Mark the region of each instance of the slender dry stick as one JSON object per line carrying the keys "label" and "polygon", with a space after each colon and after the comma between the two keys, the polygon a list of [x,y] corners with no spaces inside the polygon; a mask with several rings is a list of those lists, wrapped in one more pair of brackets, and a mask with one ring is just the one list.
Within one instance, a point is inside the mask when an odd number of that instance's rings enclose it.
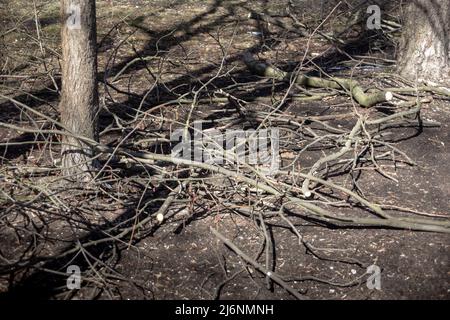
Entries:
{"label": "slender dry stick", "polygon": [[225,244],[239,256],[245,260],[246,262],[251,264],[256,269],[272,279],[272,280],[283,288],[299,300],[303,300],[307,299],[307,297],[300,295],[298,291],[293,288],[288,284],[279,276],[275,273],[267,269],[259,263],[250,257],[241,250],[238,247],[216,230],[214,228],[210,227],[211,232],[221,241]]}

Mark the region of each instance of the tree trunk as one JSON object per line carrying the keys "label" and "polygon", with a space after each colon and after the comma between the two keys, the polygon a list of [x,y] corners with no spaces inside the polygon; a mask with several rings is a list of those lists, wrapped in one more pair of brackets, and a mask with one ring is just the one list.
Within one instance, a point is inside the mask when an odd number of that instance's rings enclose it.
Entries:
{"label": "tree trunk", "polygon": [[[62,98],[60,104],[61,122],[72,134],[98,141],[97,123],[98,103],[97,72],[96,14],[95,9],[95,0],[61,0],[62,36]],[[69,135],[64,135],[62,139],[62,163],[64,175],[69,176],[77,180],[85,180],[93,170],[93,150],[88,145]]]}
{"label": "tree trunk", "polygon": [[398,58],[398,70],[402,76],[414,81],[421,81],[426,80],[444,84],[448,84],[450,81],[449,46],[450,48],[450,0],[413,0],[408,3],[405,13],[404,29],[399,49]]}

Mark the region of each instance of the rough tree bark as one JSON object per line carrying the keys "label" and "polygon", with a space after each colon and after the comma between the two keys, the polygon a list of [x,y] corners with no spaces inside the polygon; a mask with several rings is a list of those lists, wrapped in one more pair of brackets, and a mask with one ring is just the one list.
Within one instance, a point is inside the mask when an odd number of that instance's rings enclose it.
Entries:
{"label": "rough tree bark", "polygon": [[450,0],[413,0],[408,3],[405,11],[404,28],[398,54],[398,70],[401,75],[412,80],[416,80],[420,81],[425,80],[446,84],[450,82],[450,9]]}
{"label": "rough tree bark", "polygon": [[[62,98],[60,104],[61,123],[73,134],[86,137],[98,141],[97,123],[98,103],[97,72],[97,54],[95,0],[61,0],[62,36]],[[87,145],[68,135],[62,137],[62,163],[64,175],[80,180],[86,179],[91,174],[93,167],[93,150]]]}

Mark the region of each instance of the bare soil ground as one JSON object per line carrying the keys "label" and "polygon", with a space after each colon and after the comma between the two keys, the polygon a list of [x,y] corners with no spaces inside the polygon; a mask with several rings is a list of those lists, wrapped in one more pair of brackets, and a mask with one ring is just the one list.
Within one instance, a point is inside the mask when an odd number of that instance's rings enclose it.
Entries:
{"label": "bare soil ground", "polygon": [[[55,260],[39,258],[56,256],[68,248],[76,247],[75,235],[96,240],[101,227],[126,222],[138,223],[142,217],[134,215],[142,208],[141,200],[166,199],[169,188],[147,177],[144,169],[120,163],[107,168],[112,180],[121,178],[111,191],[100,190],[87,192],[74,185],[55,192],[56,198],[32,202],[26,214],[11,216],[17,203],[0,198],[0,220],[0,297],[28,297],[66,299],[293,299],[284,288],[272,283],[267,284],[265,277],[228,248],[211,233],[210,227],[215,228],[247,254],[266,264],[265,238],[258,216],[250,214],[252,205],[244,200],[236,210],[225,210],[221,205],[236,198],[245,199],[248,189],[225,194],[220,200],[208,195],[228,182],[215,175],[209,176],[170,208],[162,225],[153,223],[145,230],[118,244],[99,244],[76,255],[90,262],[85,267],[94,270],[99,260],[108,265],[101,269],[103,277],[90,274],[88,282],[77,292],[64,290],[65,268],[70,262],[63,257]],[[133,123],[131,108],[149,110],[153,106],[166,103],[166,108],[155,111],[159,116],[184,122],[192,105],[169,102],[184,93],[197,89],[217,72],[226,51],[222,76],[211,84],[211,91],[223,88],[230,90],[238,83],[253,83],[262,80],[250,73],[242,62],[241,53],[249,51],[285,70],[291,70],[306,56],[334,75],[354,77],[366,86],[391,86],[396,82],[385,79],[396,74],[391,63],[367,64],[368,68],[332,68],[346,65],[344,60],[326,40],[303,38],[273,25],[261,25],[247,16],[252,12],[279,15],[284,13],[285,1],[163,1],[118,0],[98,2],[99,73],[101,106],[101,143],[113,145],[125,137],[124,144],[134,150],[156,152],[159,147],[140,142],[148,132],[172,130],[171,123],[152,119]],[[288,218],[306,241],[323,252],[317,256],[308,251],[288,225],[274,215],[264,219],[273,247],[269,256],[271,267],[288,283],[311,299],[450,299],[449,234],[380,228],[347,227],[339,228],[294,215]],[[383,166],[398,182],[387,178],[372,168],[362,169],[357,183],[365,198],[375,203],[409,209],[412,217],[450,218],[450,101],[444,98],[422,105],[421,117],[429,123],[440,123],[440,127],[409,125],[390,129],[395,146],[418,164],[414,166],[386,162]],[[33,18],[33,6],[27,1],[14,1],[1,9],[8,33],[2,37],[9,54],[4,56],[11,74],[25,77],[0,79],[0,92],[56,119],[59,96],[54,84],[59,85],[59,49],[58,6],[48,1],[38,2],[43,50],[38,44]],[[26,167],[52,167],[58,160],[59,146],[48,147],[44,141],[36,146],[24,145],[4,146],[8,143],[40,139],[39,134],[19,133],[13,129],[0,128],[1,188],[25,208],[31,196],[44,197],[38,186],[49,186],[56,176],[25,175]],[[356,109],[347,96],[336,94],[317,101],[290,101],[284,112],[289,115],[307,117],[351,113]],[[256,100],[247,105],[249,110],[264,110],[272,99],[282,97],[286,86],[271,85],[270,81],[262,81],[262,89],[239,89],[236,94],[264,98],[263,102]],[[218,102],[213,93],[202,96],[211,103],[202,103],[192,113],[192,119],[214,119],[216,110],[229,108],[229,102]],[[11,102],[0,99],[0,121],[25,125],[33,122]],[[387,45],[381,50],[372,50],[378,45],[369,39],[369,48],[358,55],[373,55],[386,62],[394,59],[392,46]],[[381,291],[366,287],[367,267],[373,264],[381,268]],[[324,154],[324,149],[311,150],[301,155],[300,168],[307,169]],[[337,213],[367,216],[367,212],[360,207],[336,207],[331,208]],[[311,6],[298,16],[311,24],[319,18]],[[347,117],[329,124],[350,130],[356,119]],[[364,109],[357,107],[358,112],[384,116],[392,110],[380,108]],[[133,134],[128,129],[116,130],[117,117],[132,122]],[[332,181],[351,186],[350,175],[338,175]],[[35,220],[37,230],[29,233],[26,219]],[[153,215],[159,207],[149,204],[144,214]],[[70,215],[71,222],[61,222],[56,213]],[[68,207],[67,212],[57,210],[59,198]],[[325,31],[336,20],[332,18],[323,27]],[[406,212],[391,210],[402,216]],[[219,124],[226,124],[226,120],[218,119]],[[147,100],[147,90],[153,90]],[[333,8],[332,3],[323,16]]]}

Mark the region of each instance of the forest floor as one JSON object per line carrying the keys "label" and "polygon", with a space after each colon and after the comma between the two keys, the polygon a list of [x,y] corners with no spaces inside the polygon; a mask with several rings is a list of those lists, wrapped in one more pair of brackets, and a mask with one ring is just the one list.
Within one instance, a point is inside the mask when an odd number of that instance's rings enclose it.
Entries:
{"label": "forest floor", "polygon": [[[273,245],[269,254],[266,249],[267,239],[245,193],[250,190],[219,193],[223,198],[208,195],[223,187],[225,181],[214,174],[190,190],[170,207],[164,221],[117,244],[80,252],[79,256],[96,256],[86,265],[93,270],[99,259],[105,264],[102,281],[94,276],[76,292],[63,290],[61,278],[69,261],[50,261],[39,257],[57,257],[65,248],[77,245],[72,236],[85,237],[88,231],[96,240],[98,227],[125,221],[141,207],[143,201],[167,197],[168,188],[146,176],[145,170],[120,164],[111,169],[111,176],[121,178],[112,192],[55,191],[76,221],[79,231],[56,214],[58,204],[52,203],[55,198],[40,200],[41,192],[28,185],[49,186],[56,176],[24,175],[27,167],[53,167],[59,156],[59,146],[48,147],[45,141],[34,146],[6,143],[39,140],[39,134],[28,134],[0,127],[0,188],[16,200],[12,202],[0,197],[0,212],[14,212],[20,208],[32,222],[38,212],[51,215],[36,222],[38,231],[28,231],[23,216],[0,215],[0,297],[29,296],[41,298],[72,299],[293,299],[284,288],[272,283],[221,242],[211,231],[212,226],[243,251],[267,264],[290,285],[311,299],[450,299],[450,238],[448,234],[374,227],[332,227],[293,215],[288,218],[305,240],[325,254],[318,256],[307,250],[294,231],[274,214],[264,219]],[[174,98],[197,89],[210,79],[209,92],[221,90],[255,98],[246,107],[257,112],[282,98],[287,88],[261,79],[249,72],[242,60],[242,53],[247,51],[285,70],[291,70],[305,57],[333,76],[352,77],[367,87],[393,86],[395,77],[393,46],[374,39],[358,39],[359,45],[347,47],[349,55],[343,55],[325,39],[301,37],[293,31],[248,18],[250,12],[275,16],[284,14],[285,1],[238,1],[117,0],[113,1],[97,1],[100,97],[100,143],[114,145],[119,141],[133,150],[154,152],[161,147],[141,143],[148,132],[171,132],[172,123],[148,119],[135,123],[126,108],[148,110],[164,102],[168,105],[153,112],[164,119],[174,119],[183,124],[192,111],[191,119],[216,119],[215,124],[227,125],[229,114],[216,111],[229,108],[229,101],[217,102],[215,94],[205,93],[202,101],[193,111],[189,103],[170,103]],[[394,137],[390,142],[416,162],[413,167],[394,162],[383,163],[383,168],[395,179],[390,179],[371,167],[363,167],[357,174],[357,188],[371,202],[404,209],[413,217],[450,218],[450,99],[434,97],[430,103],[422,104],[421,118],[441,126],[399,126],[389,130]],[[59,54],[59,9],[55,2],[37,1],[41,27],[40,34],[36,34],[32,1],[11,1],[1,18],[12,29],[2,36],[4,43],[0,50],[7,48],[2,72],[16,77],[0,78],[0,93],[56,119],[59,95],[55,87],[60,85]],[[286,116],[301,117],[363,113],[372,116],[387,115],[383,107],[363,108],[354,105],[349,97],[332,91],[324,99],[313,101],[290,100],[283,111]],[[10,102],[0,98],[0,121],[29,126],[31,116]],[[316,148],[303,152],[299,161],[301,170],[307,169],[329,149]],[[371,264],[381,268],[381,290],[371,289],[366,285],[367,269]],[[333,126],[350,130],[356,121],[352,116],[328,122]],[[367,215],[363,208],[338,206],[331,209],[344,214]],[[317,18],[312,7],[298,15],[299,19],[314,24]],[[282,155],[283,163],[292,160],[303,143],[301,139],[292,141],[299,146]],[[332,181],[349,187],[354,176],[335,174]],[[220,207],[235,198],[241,199],[238,210]],[[131,129],[114,130],[118,120],[132,124]],[[330,17],[323,26],[324,31],[339,20]],[[143,212],[150,215],[159,208],[149,205]],[[229,128],[238,128],[243,124],[238,122]],[[333,9],[331,3],[323,18]],[[39,199],[31,203],[30,195]]]}

